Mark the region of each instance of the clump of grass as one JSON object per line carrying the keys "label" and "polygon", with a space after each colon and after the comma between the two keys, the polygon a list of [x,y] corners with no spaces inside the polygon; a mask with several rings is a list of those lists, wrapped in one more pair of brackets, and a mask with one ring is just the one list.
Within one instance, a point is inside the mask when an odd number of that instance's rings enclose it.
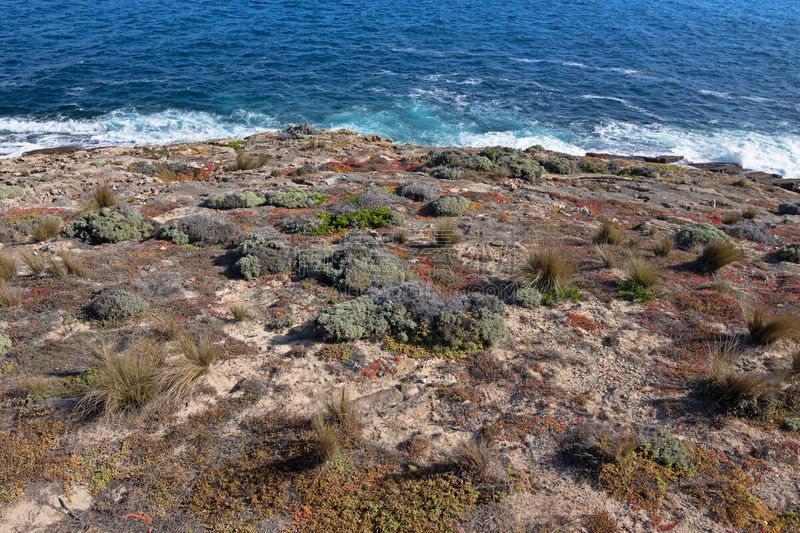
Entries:
{"label": "clump of grass", "polygon": [[47,270],[48,274],[61,278],[66,278],[68,275],[68,271],[63,262],[57,261],[52,257],[48,258]]}
{"label": "clump of grass", "polygon": [[93,198],[97,207],[102,208],[110,207],[114,206],[118,203],[114,194],[110,187],[106,183],[102,183],[95,188],[93,192]]}
{"label": "clump of grass", "polygon": [[775,342],[781,339],[788,338],[796,334],[800,329],[800,317],[791,313],[783,313],[775,314],[768,309],[762,306],[743,306],[742,310],[745,321],[752,340],[758,343],[767,345]]}
{"label": "clump of grass", "polygon": [[740,260],[742,255],[738,248],[731,241],[716,241],[708,244],[704,247],[698,259],[698,263],[702,271],[707,272],[716,272],[725,266]]}
{"label": "clump of grass", "polygon": [[153,332],[158,339],[164,341],[168,341],[180,339],[185,336],[185,329],[181,324],[176,321],[174,317],[168,316],[170,317],[163,317],[158,319],[153,329]]}
{"label": "clump of grass", "polygon": [[499,470],[494,451],[490,448],[489,444],[485,439],[475,440],[470,439],[460,442],[455,449],[452,458],[462,471],[467,473],[476,480],[496,482],[501,480],[498,479]]}
{"label": "clump of grass", "polygon": [[239,151],[236,155],[236,159],[234,167],[234,170],[252,170],[263,167],[269,160],[269,156],[266,154],[249,154]]}
{"label": "clump of grass", "polygon": [[598,245],[594,247],[597,254],[600,258],[605,268],[615,268],[617,264],[617,258],[614,252],[612,247],[605,245]]}
{"label": "clump of grass", "polygon": [[656,240],[653,249],[655,255],[661,257],[665,257],[669,256],[674,249],[675,243],[673,237],[665,235]]}
{"label": "clump of grass", "polygon": [[434,231],[434,235],[435,241],[438,246],[451,246],[462,242],[463,236],[455,220],[444,220],[438,223]]}
{"label": "clump of grass", "polygon": [[593,242],[596,244],[606,244],[615,246],[621,244],[623,237],[622,233],[613,221],[609,219],[604,219],[600,227],[593,237]]}
{"label": "clump of grass", "polygon": [[0,253],[0,281],[7,281],[11,280],[16,276],[17,270],[17,264],[16,259],[12,256],[6,253]]}
{"label": "clump of grass", "polygon": [[124,413],[143,408],[157,397],[159,390],[157,380],[158,374],[164,362],[164,356],[154,343],[144,342],[137,342],[125,350],[120,352],[105,346],[95,350],[93,354],[98,364],[94,372],[95,378],[92,384],[85,391],[76,408],[79,413],[85,416],[100,414],[108,416],[114,413]]}
{"label": "clump of grass", "polygon": [[157,379],[161,400],[167,404],[177,404],[190,399],[194,386],[198,379],[207,374],[212,363],[220,357],[220,349],[208,335],[201,335],[196,338],[191,338],[183,334],[178,340],[180,348],[180,355],[177,359],[166,364],[160,371]]}
{"label": "clump of grass", "polygon": [[618,523],[608,511],[604,510],[596,509],[585,518],[585,525],[589,533],[616,533],[620,531]]}
{"label": "clump of grass", "polygon": [[29,376],[23,379],[22,384],[23,388],[32,396],[45,397],[51,389],[51,382],[40,376]]}
{"label": "clump of grass", "polygon": [[510,177],[511,173],[510,169],[506,166],[498,166],[494,172],[494,174],[495,178],[500,179],[506,179]]}
{"label": "clump of grass", "polygon": [[234,302],[228,305],[228,310],[231,314],[233,318],[236,322],[241,322],[250,320],[254,319],[256,315],[254,310],[249,306],[242,302]]}
{"label": "clump of grass", "polygon": [[312,420],[318,454],[326,461],[334,460],[340,456],[343,450],[354,445],[360,440],[362,425],[359,412],[354,403],[350,398],[347,390],[343,388],[338,396],[330,397],[323,402],[324,411]]}
{"label": "clump of grass", "polygon": [[660,277],[658,271],[645,258],[638,256],[633,256],[628,260],[627,269],[628,282],[647,288],[653,287],[659,283]]}
{"label": "clump of grass", "polygon": [[409,231],[405,228],[397,228],[393,233],[393,240],[397,243],[402,244],[406,244],[409,239]]}
{"label": "clump of grass", "polygon": [[43,242],[48,240],[57,236],[60,230],[62,221],[59,217],[45,215],[38,218],[35,223],[32,234],[33,237],[36,242]]}
{"label": "clump of grass", "polygon": [[722,215],[721,219],[724,224],[729,225],[739,223],[742,219],[742,214],[737,212],[729,212]]}
{"label": "clump of grass", "polygon": [[22,291],[19,289],[10,287],[6,285],[5,281],[0,280],[0,307],[5,308],[13,308],[19,306],[22,300]]}
{"label": "clump of grass", "polygon": [[31,271],[33,276],[39,277],[47,268],[47,264],[43,257],[36,255],[26,253],[21,255],[21,259],[28,267]]}
{"label": "clump of grass", "polygon": [[750,220],[755,219],[758,215],[758,210],[754,207],[751,206],[746,208],[742,210],[741,215],[744,218]]}
{"label": "clump of grass", "polygon": [[87,278],[89,274],[88,268],[76,257],[68,251],[61,251],[59,256],[67,272],[81,278]]}
{"label": "clump of grass", "polygon": [[566,258],[563,250],[554,246],[547,246],[530,251],[528,255],[517,269],[515,276],[518,283],[527,286],[533,286],[544,292],[552,289],[565,290],[573,276],[576,268],[573,262]]}

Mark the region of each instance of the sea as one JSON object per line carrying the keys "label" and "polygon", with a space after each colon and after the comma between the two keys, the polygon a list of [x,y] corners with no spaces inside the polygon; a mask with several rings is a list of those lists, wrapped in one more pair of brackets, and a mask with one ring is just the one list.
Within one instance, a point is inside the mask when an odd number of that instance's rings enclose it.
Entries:
{"label": "sea", "polygon": [[343,128],[418,144],[526,147],[538,143],[549,149],[580,155],[587,151],[651,155],[682,155],[689,161],[732,161],[749,168],[800,179],[800,0],[480,0],[317,0],[312,2],[291,0],[0,0],[0,154],[8,158],[35,149],[68,145],[93,146],[167,143],[243,136],[302,122],[325,128]]}

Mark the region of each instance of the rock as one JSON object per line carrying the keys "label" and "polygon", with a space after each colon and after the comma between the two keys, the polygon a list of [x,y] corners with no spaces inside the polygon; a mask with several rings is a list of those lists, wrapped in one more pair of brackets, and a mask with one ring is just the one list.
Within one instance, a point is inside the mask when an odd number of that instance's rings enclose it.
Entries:
{"label": "rock", "polygon": [[710,162],[706,163],[691,163],[691,166],[703,170],[714,172],[733,174],[740,174],[744,172],[743,167],[736,163]]}
{"label": "rock", "polygon": [[793,202],[791,203],[783,203],[778,206],[778,213],[781,215],[800,215],[800,202]]}

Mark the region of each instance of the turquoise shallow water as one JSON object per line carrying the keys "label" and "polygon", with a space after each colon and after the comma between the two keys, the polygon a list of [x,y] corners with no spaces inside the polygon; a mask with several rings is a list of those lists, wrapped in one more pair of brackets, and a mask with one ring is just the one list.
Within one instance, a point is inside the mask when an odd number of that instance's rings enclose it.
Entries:
{"label": "turquoise shallow water", "polygon": [[0,4],[0,140],[0,153],[15,155],[34,148],[73,144],[157,143],[244,135],[304,120],[321,127],[342,127],[416,143],[527,146],[535,143],[566,152],[673,153],[695,160],[737,161],[747,167],[800,177],[800,2],[793,0],[736,1],[732,0],[613,0],[472,2],[468,1],[251,1],[247,2],[82,0],[3,0]]}

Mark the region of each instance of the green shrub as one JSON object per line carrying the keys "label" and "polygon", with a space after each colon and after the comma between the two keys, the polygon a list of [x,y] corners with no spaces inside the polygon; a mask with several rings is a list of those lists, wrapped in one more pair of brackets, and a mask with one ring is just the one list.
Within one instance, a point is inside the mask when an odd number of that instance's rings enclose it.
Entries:
{"label": "green shrub", "polygon": [[254,231],[248,233],[237,248],[238,259],[235,266],[241,276],[248,281],[262,275],[275,274],[288,271],[295,256],[295,251],[284,238],[280,236],[271,228],[263,230],[259,233]]}
{"label": "green shrub", "polygon": [[547,158],[539,159],[538,161],[550,174],[570,174],[574,173],[576,169],[574,163],[569,159],[561,157],[554,157],[552,158]]}
{"label": "green shrub", "polygon": [[66,236],[79,239],[92,244],[115,243],[127,240],[148,238],[152,236],[155,230],[155,225],[142,215],[134,210],[122,207],[112,207],[90,212],[65,227],[63,231]]}
{"label": "green shrub", "polygon": [[543,295],[536,289],[532,287],[519,287],[511,294],[510,303],[527,309],[531,309],[539,306],[542,302]]}
{"label": "green shrub", "polygon": [[692,467],[692,463],[687,448],[677,439],[671,436],[669,432],[663,428],[651,427],[646,427],[639,434],[637,440],[638,449],[655,462],[666,467],[686,471]]}
{"label": "green shrub", "polygon": [[697,245],[706,245],[713,242],[719,242],[728,241],[729,237],[722,231],[710,223],[697,223],[685,227],[678,231],[675,237],[677,244],[681,247],[687,249]]}
{"label": "green shrub", "polygon": [[24,189],[23,187],[4,185],[0,185],[0,200],[14,198],[22,196],[24,193]]}
{"label": "green shrub", "polygon": [[624,170],[622,174],[625,175],[637,177],[644,177],[650,179],[656,179],[660,177],[660,172],[657,167],[647,166],[641,166],[639,167],[630,167]]}
{"label": "green shrub", "polygon": [[219,244],[230,245],[241,239],[242,232],[238,225],[230,221],[218,219],[203,215],[194,215],[183,218],[172,220],[161,226],[156,233],[155,238],[169,241],[180,245],[192,243],[201,243],[211,245]]}
{"label": "green shrub", "polygon": [[278,207],[293,209],[299,209],[312,207],[321,204],[325,199],[324,195],[314,192],[308,192],[298,188],[293,188],[286,191],[280,192],[268,198],[267,202],[271,205]]}
{"label": "green shrub", "polygon": [[353,228],[367,228],[372,229],[403,224],[404,218],[399,212],[383,207],[359,210],[335,215],[327,212],[316,213],[316,216],[303,215],[284,222],[281,229],[286,233],[294,233],[310,235],[323,235],[342,231]]}
{"label": "green shrub", "polygon": [[404,274],[399,260],[392,255],[382,252],[375,241],[364,239],[346,243],[334,249],[313,247],[300,253],[297,259],[297,272],[302,277],[311,277],[346,292],[361,293],[367,290],[374,284],[389,284],[404,281]]}
{"label": "green shrub", "polygon": [[265,204],[266,201],[264,197],[252,191],[241,191],[224,195],[212,196],[205,200],[204,205],[209,208],[221,210],[225,210],[247,208],[251,208]]}
{"label": "green shrub", "polygon": [[315,215],[307,215],[303,214],[286,220],[282,224],[281,229],[284,233],[291,234],[316,235],[327,234],[331,228],[325,225],[325,218]]}
{"label": "green shrub", "polygon": [[0,332],[0,357],[6,354],[8,350],[12,346],[12,342],[10,338],[4,334]]}
{"label": "green shrub", "polygon": [[776,256],[781,260],[795,263],[800,263],[800,244],[788,244],[786,245],[780,246],[776,252]]}
{"label": "green shrub", "polygon": [[464,197],[456,195],[446,195],[430,203],[427,208],[430,212],[436,216],[451,217],[458,217],[463,215],[469,207],[469,201]]}
{"label": "green shrub", "polygon": [[434,178],[438,179],[449,180],[457,180],[462,179],[464,175],[464,170],[456,168],[450,168],[441,166],[433,169],[431,174]]}
{"label": "green shrub", "polygon": [[496,169],[504,169],[503,172],[508,174],[508,177],[513,178],[522,179],[531,182],[537,182],[541,177],[543,170],[538,161],[529,156],[523,151],[511,148],[503,147],[498,146],[487,148],[480,152],[480,155],[488,159]]}
{"label": "green shrub", "polygon": [[87,310],[92,317],[104,321],[118,321],[128,319],[141,314],[149,308],[149,304],[138,295],[122,289],[113,289],[102,293],[93,299],[88,306]]}
{"label": "green shrub", "polygon": [[479,295],[466,295],[445,299],[427,287],[417,282],[408,282],[381,290],[372,290],[366,295],[325,309],[312,320],[315,332],[329,342],[343,342],[389,333],[401,342],[408,342],[453,350],[468,351],[493,345],[503,339],[508,334],[505,326],[503,304],[494,297]]}
{"label": "green shrub", "polygon": [[432,151],[428,155],[423,157],[423,160],[428,166],[435,167],[463,168],[475,170],[479,172],[490,172],[494,170],[494,165],[489,159],[481,155],[472,155],[460,150],[446,150],[438,152]]}
{"label": "green shrub", "polygon": [[783,426],[787,431],[798,432],[800,433],[800,418],[788,418],[783,421]]}

